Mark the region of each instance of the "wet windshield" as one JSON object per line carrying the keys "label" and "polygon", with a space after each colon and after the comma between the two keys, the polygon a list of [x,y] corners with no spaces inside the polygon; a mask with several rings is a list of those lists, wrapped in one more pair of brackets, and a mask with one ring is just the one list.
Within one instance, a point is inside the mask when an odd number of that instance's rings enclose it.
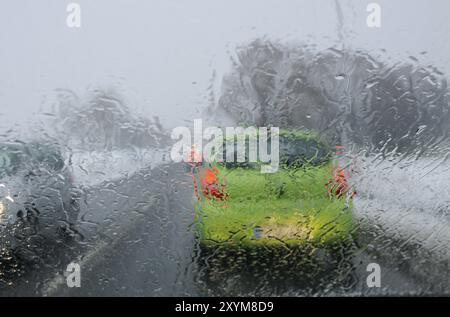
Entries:
{"label": "wet windshield", "polygon": [[8,176],[13,174],[17,171],[20,166],[20,160],[18,150],[17,148],[5,146],[0,146],[0,174],[3,178],[3,176]]}
{"label": "wet windshield", "polygon": [[50,0],[33,1],[15,0],[0,5],[0,184],[4,184],[0,208],[8,220],[0,232],[0,296],[353,296],[450,295],[450,40],[449,0],[380,0],[368,1],[346,0],[319,1],[307,0],[167,0],[135,1],[130,6],[119,0],[69,1],[62,3]]}

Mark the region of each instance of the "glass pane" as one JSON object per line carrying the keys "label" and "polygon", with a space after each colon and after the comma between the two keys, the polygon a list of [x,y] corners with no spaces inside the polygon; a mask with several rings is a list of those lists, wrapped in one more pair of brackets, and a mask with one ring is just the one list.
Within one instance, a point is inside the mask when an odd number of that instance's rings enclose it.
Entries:
{"label": "glass pane", "polygon": [[445,40],[450,30],[448,0],[353,1],[259,0],[134,1],[101,0],[66,3],[18,0],[0,4],[0,165],[0,296],[177,296],[327,296],[450,295],[450,212],[449,159],[450,95],[448,85],[450,42]]}

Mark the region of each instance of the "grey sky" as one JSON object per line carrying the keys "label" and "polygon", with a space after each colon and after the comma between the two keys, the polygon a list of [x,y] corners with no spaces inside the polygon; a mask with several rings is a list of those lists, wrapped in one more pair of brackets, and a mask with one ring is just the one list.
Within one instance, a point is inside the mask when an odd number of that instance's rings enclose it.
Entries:
{"label": "grey sky", "polygon": [[[13,0],[0,3],[0,112],[3,116],[3,126],[33,114],[41,104],[49,104],[55,88],[69,88],[81,96],[92,86],[117,86],[133,107],[147,115],[159,115],[166,125],[172,126],[195,116],[195,109],[207,103],[207,88],[210,84],[213,71],[217,71],[217,79],[214,83],[215,90],[219,88],[221,74],[229,68],[230,58],[236,45],[263,36],[284,41],[306,41],[326,48],[338,40],[336,8],[334,0],[177,0],[88,0],[71,1],[49,0]],[[450,63],[447,57],[450,49],[446,34],[450,34],[450,2],[446,0],[392,0],[374,1],[358,0],[348,1],[340,0],[344,15],[344,36],[347,46],[375,51],[386,49],[388,56],[402,60],[412,54],[427,63],[431,62],[450,74]],[[370,30],[366,25],[366,4],[377,1],[382,7],[382,28]],[[71,2],[80,3],[82,10],[82,28],[70,30],[66,25],[66,5]],[[420,55],[424,50],[428,54]]]}

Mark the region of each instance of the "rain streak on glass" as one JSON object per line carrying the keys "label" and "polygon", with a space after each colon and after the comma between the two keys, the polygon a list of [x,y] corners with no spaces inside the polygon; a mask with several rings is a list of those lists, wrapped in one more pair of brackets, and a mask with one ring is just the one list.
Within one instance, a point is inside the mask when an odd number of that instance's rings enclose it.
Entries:
{"label": "rain streak on glass", "polygon": [[[402,16],[389,25],[386,19],[378,30],[365,29],[366,11],[363,5],[340,0],[323,5],[288,0],[283,8],[271,1],[245,4],[219,2],[138,4],[134,9],[120,9],[113,0],[110,9],[124,16],[119,27],[93,7],[83,7],[83,27],[52,32],[49,24],[32,26],[37,32],[30,51],[17,42],[26,27],[11,21],[9,38],[0,30],[0,36],[14,53],[0,52],[0,65],[5,71],[0,83],[0,296],[63,296],[175,296],[230,296],[433,295],[450,294],[450,197],[449,174],[450,92],[447,80],[450,66],[445,59],[450,47],[430,34],[435,31],[430,27],[413,43],[393,40],[395,33],[384,28],[406,29]],[[171,158],[173,128],[184,126],[195,136],[194,119],[202,119],[203,127],[256,127],[279,128],[279,135],[254,133],[271,144],[279,137],[279,169],[274,173],[261,173],[262,159],[251,160],[250,140],[224,134],[223,147],[245,145],[244,161],[196,161],[175,163]],[[82,287],[67,287],[68,264],[79,264]],[[47,49],[50,33],[63,43],[52,52]],[[200,157],[198,140],[194,140],[187,155]],[[383,6],[383,14],[399,12],[401,5]],[[448,12],[448,5],[441,3],[429,11]],[[41,14],[51,20],[59,14],[51,9]],[[160,20],[175,12],[186,12],[181,17]],[[423,1],[417,0],[417,12],[427,10]],[[220,19],[216,12],[236,18],[232,21]],[[379,268],[380,276],[371,281],[370,273]],[[254,17],[255,6],[261,6],[261,16]],[[446,33],[450,25],[443,17]],[[11,3],[11,11],[21,10]]]}

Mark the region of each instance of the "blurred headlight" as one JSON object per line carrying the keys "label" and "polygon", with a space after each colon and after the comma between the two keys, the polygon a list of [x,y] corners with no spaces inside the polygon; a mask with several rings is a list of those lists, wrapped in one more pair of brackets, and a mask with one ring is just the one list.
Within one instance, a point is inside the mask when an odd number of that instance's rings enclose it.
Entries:
{"label": "blurred headlight", "polygon": [[0,220],[2,219],[5,214],[6,216],[6,204],[4,204],[4,203],[0,201]]}
{"label": "blurred headlight", "polygon": [[0,199],[4,198],[4,196],[5,198],[7,194],[8,196],[8,191],[5,185],[4,184],[0,184]]}
{"label": "blurred headlight", "polygon": [[14,200],[11,196],[9,191],[5,185],[4,184],[0,184],[0,199],[6,199],[11,202],[14,202]]}

